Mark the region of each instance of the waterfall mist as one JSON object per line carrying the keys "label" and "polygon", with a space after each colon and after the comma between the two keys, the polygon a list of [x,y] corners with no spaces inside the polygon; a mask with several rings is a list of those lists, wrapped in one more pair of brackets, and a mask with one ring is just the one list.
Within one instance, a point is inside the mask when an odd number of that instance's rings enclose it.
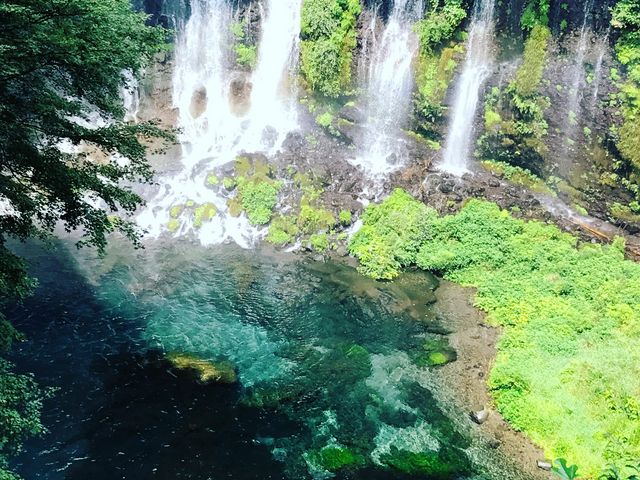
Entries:
{"label": "waterfall mist", "polygon": [[466,46],[467,52],[462,72],[456,87],[448,133],[445,145],[443,162],[438,167],[442,170],[457,175],[461,175],[468,171],[467,163],[470,155],[474,137],[473,123],[478,104],[481,87],[491,72],[493,65],[492,47],[494,36],[494,8],[495,0],[481,0],[476,4],[471,24],[468,40]]}
{"label": "waterfall mist", "polygon": [[[236,217],[229,214],[227,203],[230,194],[208,179],[214,170],[228,164],[243,152],[258,152],[270,155],[279,149],[287,134],[297,128],[295,78],[297,66],[301,0],[268,0],[261,13],[262,25],[257,64],[251,74],[238,70],[233,62],[231,25],[233,21],[232,5],[225,0],[194,0],[191,5],[191,15],[186,22],[178,22],[173,83],[173,105],[177,109],[182,153],[180,171],[158,178],[159,190],[138,218],[138,222],[153,238],[168,232],[175,235],[194,234],[202,244],[212,244],[230,240],[242,246],[249,247],[261,233],[243,215]],[[172,207],[190,205],[215,206],[216,215],[210,221],[194,226],[193,216],[171,214]]]}

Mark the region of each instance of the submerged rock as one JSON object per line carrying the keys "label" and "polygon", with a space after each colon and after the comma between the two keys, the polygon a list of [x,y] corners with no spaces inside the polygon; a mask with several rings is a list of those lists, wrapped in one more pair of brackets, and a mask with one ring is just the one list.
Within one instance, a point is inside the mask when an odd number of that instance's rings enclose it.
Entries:
{"label": "submerged rock", "polygon": [[167,358],[176,369],[183,370],[187,370],[195,374],[199,382],[204,383],[219,383],[232,384],[238,381],[236,371],[234,365],[230,362],[225,361],[219,362],[214,362],[202,359],[190,354],[178,353],[174,352],[167,355]]}

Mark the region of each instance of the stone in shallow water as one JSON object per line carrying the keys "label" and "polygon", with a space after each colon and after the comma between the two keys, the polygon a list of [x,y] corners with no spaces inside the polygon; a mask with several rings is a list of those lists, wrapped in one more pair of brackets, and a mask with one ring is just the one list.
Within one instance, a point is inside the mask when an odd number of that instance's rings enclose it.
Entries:
{"label": "stone in shallow water", "polygon": [[233,364],[225,361],[221,362],[214,362],[205,360],[189,354],[177,353],[169,353],[167,358],[175,368],[182,370],[187,370],[193,372],[201,383],[222,383],[231,384],[237,382],[237,376],[235,368]]}

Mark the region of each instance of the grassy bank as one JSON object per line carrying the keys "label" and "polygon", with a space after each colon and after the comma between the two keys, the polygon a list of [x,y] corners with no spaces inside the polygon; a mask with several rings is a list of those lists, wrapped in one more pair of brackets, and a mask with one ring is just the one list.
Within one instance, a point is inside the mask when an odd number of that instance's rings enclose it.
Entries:
{"label": "grassy bank", "polygon": [[363,216],[364,226],[350,241],[350,251],[360,259],[362,273],[375,277],[391,279],[405,266],[414,264],[460,284],[477,288],[476,306],[487,312],[488,321],[504,328],[496,360],[489,379],[489,386],[499,411],[515,428],[524,432],[544,449],[549,458],[563,457],[580,466],[582,474],[596,475],[609,463],[624,464],[626,460],[640,458],[640,265],[624,260],[621,240],[607,246],[584,244],[554,226],[535,221],[524,222],[488,202],[472,200],[457,214],[442,217],[401,190],[397,190],[381,204],[369,206]]}

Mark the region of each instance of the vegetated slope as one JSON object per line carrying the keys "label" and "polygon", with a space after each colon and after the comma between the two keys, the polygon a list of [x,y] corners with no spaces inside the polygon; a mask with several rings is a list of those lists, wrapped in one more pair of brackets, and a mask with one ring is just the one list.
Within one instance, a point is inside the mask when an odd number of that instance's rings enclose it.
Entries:
{"label": "vegetated slope", "polygon": [[442,217],[401,190],[397,190],[381,204],[369,206],[363,217],[364,226],[350,241],[350,251],[360,259],[362,273],[379,278],[394,278],[402,266],[414,264],[460,284],[477,288],[476,305],[486,312],[489,322],[504,327],[495,363],[489,379],[489,387],[500,412],[515,428],[524,432],[543,448],[550,457],[564,457],[590,475],[598,473],[609,463],[624,463],[627,458],[640,458],[640,265],[624,259],[621,239],[608,246],[581,243],[573,236],[541,222],[519,220],[487,201],[472,200],[457,214]]}

